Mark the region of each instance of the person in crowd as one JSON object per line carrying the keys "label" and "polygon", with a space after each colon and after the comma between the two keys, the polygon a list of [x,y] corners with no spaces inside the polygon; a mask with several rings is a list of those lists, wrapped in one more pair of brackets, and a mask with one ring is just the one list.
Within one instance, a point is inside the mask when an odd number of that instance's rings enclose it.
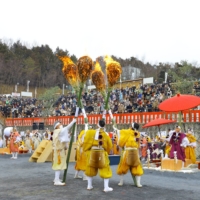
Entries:
{"label": "person in crowd", "polygon": [[125,108],[123,103],[119,103],[118,109],[118,113],[124,113],[125,112]]}
{"label": "person in crowd", "polygon": [[126,108],[127,113],[132,113],[133,112],[132,103],[129,102],[129,103]]}

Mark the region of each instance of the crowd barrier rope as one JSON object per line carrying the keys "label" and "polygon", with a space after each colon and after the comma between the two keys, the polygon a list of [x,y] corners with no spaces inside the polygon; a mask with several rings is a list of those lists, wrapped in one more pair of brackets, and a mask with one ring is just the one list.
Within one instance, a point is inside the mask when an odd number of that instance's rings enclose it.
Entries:
{"label": "crowd barrier rope", "polygon": [[[167,119],[174,120],[177,122],[179,121],[179,113],[177,112],[142,112],[140,113],[133,113],[113,114],[113,116],[117,124],[129,124],[133,122],[141,123],[145,124],[151,121],[152,120],[159,118],[163,118]],[[55,121],[60,121],[64,125],[69,124],[73,118],[75,116],[51,116],[53,117],[27,118],[7,118],[5,121],[5,125],[8,126],[32,126],[34,122],[35,123],[44,123],[44,125],[53,125]],[[182,112],[183,122],[200,122],[200,110],[188,110]],[[91,114],[93,115],[88,115],[88,120],[89,124],[97,124],[98,122],[102,117],[102,115],[98,114]],[[84,120],[83,116],[79,116],[77,120],[77,124],[84,124]],[[106,124],[111,124],[112,122],[109,115],[107,113],[106,118]]]}

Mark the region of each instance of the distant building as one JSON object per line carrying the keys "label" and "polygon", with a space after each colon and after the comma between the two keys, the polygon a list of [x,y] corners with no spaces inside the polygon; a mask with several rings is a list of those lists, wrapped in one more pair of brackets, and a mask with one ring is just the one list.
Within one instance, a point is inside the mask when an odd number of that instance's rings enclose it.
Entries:
{"label": "distant building", "polygon": [[122,69],[122,73],[121,77],[122,81],[128,80],[132,80],[143,77],[143,75],[141,71],[141,69],[134,67],[130,65],[126,66],[125,65]]}

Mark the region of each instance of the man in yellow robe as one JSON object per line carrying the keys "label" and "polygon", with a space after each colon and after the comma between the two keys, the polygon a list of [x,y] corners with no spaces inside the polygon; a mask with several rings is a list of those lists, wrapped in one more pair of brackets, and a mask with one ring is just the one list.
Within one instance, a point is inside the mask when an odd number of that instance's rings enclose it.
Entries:
{"label": "man in yellow robe", "polygon": [[[87,178],[85,174],[86,166],[87,161],[86,163],[87,158],[86,156],[86,152],[83,151],[83,145],[85,134],[88,129],[88,124],[85,124],[85,130],[83,130],[79,133],[77,141],[76,155],[75,174],[74,178],[82,178],[80,175],[79,177],[79,172],[82,171],[83,171],[83,176],[83,180],[87,180]],[[89,129],[92,129],[92,126],[89,126]]]}
{"label": "man in yellow robe", "polygon": [[61,122],[57,121],[54,123],[54,129],[55,129],[53,133],[53,163],[52,168],[55,172],[54,186],[55,185],[65,185],[65,183],[62,183],[60,179],[60,174],[61,170],[65,170],[66,168],[66,154],[67,142],[71,141],[70,140],[70,136],[68,132],[69,130],[76,121],[76,119],[74,118],[71,123],[67,126],[63,128],[63,127],[61,124]]}
{"label": "man in yellow robe", "polygon": [[119,147],[117,143],[118,139],[117,135],[114,133],[113,134],[113,155],[119,155],[120,154]]}
{"label": "man in yellow robe", "polygon": [[188,129],[188,132],[186,134],[187,139],[189,140],[189,144],[187,145],[185,149],[185,153],[186,159],[190,159],[194,165],[195,163],[196,165],[196,156],[195,152],[196,144],[196,139],[192,130],[190,129]]}
{"label": "man in yellow robe", "polygon": [[104,120],[100,120],[98,124],[99,129],[93,130],[89,130],[87,131],[85,136],[83,145],[83,149],[86,153],[87,159],[87,163],[85,173],[87,176],[88,183],[87,188],[89,190],[93,189],[92,182],[93,175],[94,176],[96,176],[98,171],[99,171],[99,176],[104,179],[104,192],[108,192],[113,191],[113,189],[109,187],[109,180],[112,176],[112,171],[109,165],[109,161],[108,154],[109,154],[111,149],[112,149],[112,142],[109,136],[105,131],[105,122]]}
{"label": "man in yellow robe", "polygon": [[117,131],[118,137],[118,144],[123,150],[121,155],[120,162],[117,169],[117,174],[120,175],[120,181],[118,185],[121,186],[123,185],[123,175],[127,174],[127,173],[129,169],[133,177],[135,177],[137,187],[143,187],[140,183],[141,177],[143,174],[143,170],[142,165],[139,158],[139,151],[140,137],[140,133],[138,132],[139,126],[140,125],[136,123],[132,123],[132,126],[128,129],[124,129],[120,130],[116,129],[117,128],[113,126],[114,130]]}

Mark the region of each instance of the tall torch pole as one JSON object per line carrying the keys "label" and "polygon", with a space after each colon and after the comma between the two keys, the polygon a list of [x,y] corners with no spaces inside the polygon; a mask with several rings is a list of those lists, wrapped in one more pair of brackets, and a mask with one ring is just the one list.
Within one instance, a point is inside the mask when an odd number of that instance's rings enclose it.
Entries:
{"label": "tall torch pole", "polygon": [[[69,161],[71,153],[72,145],[74,139],[74,135],[75,131],[76,123],[74,123],[72,128],[72,132],[69,146],[68,151],[66,162],[66,169],[64,171],[63,180],[64,184],[66,182],[66,178],[68,169]],[[81,101],[80,101],[83,88],[83,85],[81,85],[78,96],[78,107],[81,107]],[[77,113],[75,115],[75,117],[78,117],[78,113]],[[77,112],[79,111],[76,110],[76,112]]]}

